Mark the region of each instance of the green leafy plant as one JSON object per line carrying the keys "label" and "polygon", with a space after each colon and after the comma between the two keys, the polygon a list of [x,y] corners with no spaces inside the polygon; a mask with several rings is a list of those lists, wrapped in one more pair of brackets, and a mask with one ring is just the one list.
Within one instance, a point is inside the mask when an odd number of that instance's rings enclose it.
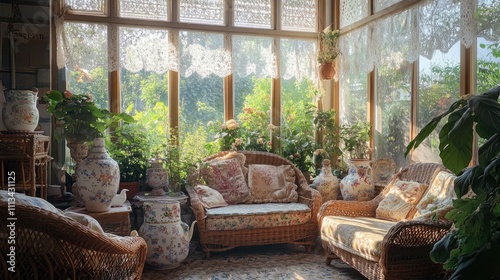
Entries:
{"label": "green leafy plant", "polygon": [[[315,110],[313,114],[313,123],[316,129],[316,133],[319,137],[319,143],[316,145],[328,153],[328,158],[333,162],[337,162],[338,157],[343,154],[340,148],[340,137],[339,130],[335,123],[335,110],[332,109],[328,110]],[[321,168],[321,163],[324,156],[321,156],[321,158],[315,159],[316,168]],[[320,155],[323,153],[320,151],[315,151],[315,155]],[[337,164],[333,164],[332,168],[338,168]]]}
{"label": "green leafy plant", "polygon": [[138,123],[130,123],[118,127],[113,131],[112,136],[108,138],[108,142],[106,146],[111,157],[117,161],[120,171],[120,182],[126,182],[143,181],[146,176],[146,171],[149,165],[148,162],[151,157],[151,148],[146,129]]}
{"label": "green leafy plant", "polygon": [[61,92],[57,90],[53,90],[44,94],[43,98],[48,104],[48,112],[52,114],[57,120],[64,122],[64,130],[63,134],[69,142],[82,143],[87,142],[99,137],[103,137],[106,130],[111,126],[116,125],[121,121],[130,122],[134,122],[134,119],[129,115],[125,113],[117,114],[113,113],[106,109],[98,108],[94,102],[92,94],[85,94],[75,95],[69,91]]}
{"label": "green leafy plant", "polygon": [[358,123],[347,125],[342,125],[341,130],[340,136],[342,140],[344,145],[344,149],[349,152],[350,158],[362,159],[368,157],[369,149],[368,142],[370,139],[370,124],[367,122],[356,122]]}
{"label": "green leafy plant", "polygon": [[303,172],[310,172],[313,165],[313,156],[315,149],[315,143],[313,135],[304,130],[301,130],[299,126],[294,128],[284,124],[281,128],[276,126],[272,127],[271,129],[276,132],[277,138],[281,141],[280,145],[281,147],[277,153],[291,161],[295,166]]}
{"label": "green leafy plant", "polygon": [[340,30],[325,30],[319,33],[320,41],[320,50],[318,54],[317,61],[322,64],[332,63],[340,53],[338,42],[340,35]]}
{"label": "green leafy plant", "polygon": [[[442,239],[436,243],[431,253],[431,257],[435,262],[444,263],[444,268],[452,272],[450,279],[498,279],[500,274],[500,228],[500,105],[498,100],[500,92],[500,87],[496,87],[478,96],[467,95],[452,104],[448,110],[432,119],[408,145],[405,155],[418,146],[435,130],[438,124],[444,117],[448,116],[447,122],[442,127],[439,134],[440,142],[439,148],[442,161],[445,166],[459,176],[455,180],[455,190],[457,197],[453,202],[454,209],[445,216],[454,223],[454,228]],[[473,144],[475,133],[479,138],[479,148],[477,152],[477,164],[468,168],[474,152]]]}

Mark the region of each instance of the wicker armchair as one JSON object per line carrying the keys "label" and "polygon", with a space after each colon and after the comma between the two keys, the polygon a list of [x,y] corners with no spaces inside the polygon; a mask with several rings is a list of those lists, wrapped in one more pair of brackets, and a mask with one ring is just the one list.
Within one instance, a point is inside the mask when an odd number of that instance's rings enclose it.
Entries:
{"label": "wicker armchair", "polygon": [[[429,255],[433,245],[443,237],[450,229],[452,223],[445,221],[413,220],[396,222],[389,230],[380,244],[380,257],[378,262],[369,260],[333,245],[322,237],[322,244],[327,257],[326,261],[327,265],[335,258],[339,258],[357,270],[369,279],[439,279],[443,274],[442,266],[431,261]],[[375,217],[377,206],[387,193],[386,189],[370,201],[344,201],[340,200],[325,202],[318,213],[319,226],[321,231],[323,219],[328,216],[369,217]],[[418,182],[430,185],[436,173],[444,169],[442,165],[434,163],[413,163],[404,168],[396,175],[401,180]]]}
{"label": "wicker armchair", "polygon": [[[188,186],[187,189],[190,199],[190,204],[195,216],[199,233],[200,243],[208,259],[210,256],[210,252],[225,251],[240,246],[263,245],[268,244],[287,243],[305,245],[307,250],[311,250],[318,235],[316,217],[322,202],[321,196],[317,190],[310,188],[302,172],[286,159],[278,155],[272,153],[252,151],[238,151],[246,156],[245,166],[252,164],[265,164],[277,166],[282,165],[290,165],[294,167],[299,203],[307,204],[311,212],[311,219],[304,224],[261,228],[253,228],[241,230],[208,230],[205,223],[206,211],[192,186]],[[223,156],[229,152],[221,152],[202,160],[205,162]]]}
{"label": "wicker armchair", "polygon": [[15,261],[15,273],[9,270],[11,258],[7,255],[11,252],[12,244],[8,244],[7,237],[12,235],[11,229],[4,226],[0,226],[0,235],[2,242],[0,242],[0,259],[3,272],[0,273],[0,279],[140,279],[143,271],[147,249],[145,241],[139,237],[120,237],[112,238],[105,234],[98,233],[65,216],[33,206],[17,205],[11,209],[5,201],[0,201],[0,221],[10,223],[8,212],[13,209],[15,217]]}

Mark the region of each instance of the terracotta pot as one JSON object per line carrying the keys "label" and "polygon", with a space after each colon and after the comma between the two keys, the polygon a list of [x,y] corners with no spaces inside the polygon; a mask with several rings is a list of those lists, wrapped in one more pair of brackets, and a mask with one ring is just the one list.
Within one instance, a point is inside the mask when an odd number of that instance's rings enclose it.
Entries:
{"label": "terracotta pot", "polygon": [[324,64],[321,64],[319,67],[319,74],[321,79],[324,80],[330,80],[334,77],[335,73],[335,68],[334,68],[332,63],[328,63]]}
{"label": "terracotta pot", "polygon": [[120,193],[122,189],[128,189],[128,191],[126,195],[127,196],[127,200],[130,200],[134,198],[135,196],[139,191],[141,182],[139,181],[134,181],[132,182],[120,182],[119,185],[118,193]]}

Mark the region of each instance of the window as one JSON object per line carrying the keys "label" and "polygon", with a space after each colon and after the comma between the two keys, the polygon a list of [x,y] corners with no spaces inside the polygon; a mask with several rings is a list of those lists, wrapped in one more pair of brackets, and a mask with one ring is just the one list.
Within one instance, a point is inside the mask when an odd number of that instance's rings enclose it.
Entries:
{"label": "window", "polygon": [[[149,138],[157,142],[157,150],[169,144],[168,138],[173,135],[187,154],[206,153],[204,145],[213,140],[214,136],[207,127],[207,122],[222,121],[232,118],[237,119],[242,126],[250,128],[269,138],[268,124],[281,119],[281,114],[286,114],[295,109],[292,103],[312,104],[319,92],[316,74],[317,31],[319,19],[318,0],[299,1],[295,0],[234,0],[230,6],[224,0],[168,0],[140,1],[120,0],[100,1],[73,1],[67,0],[63,3],[72,7],[57,23],[58,45],[65,51],[59,53],[61,65],[71,72],[70,88],[84,90],[83,83],[78,84],[77,66],[91,74],[88,81],[100,85],[99,89],[85,89],[93,92],[103,92],[102,100],[112,100],[102,105],[116,111],[126,111],[148,127]],[[270,101],[274,99],[283,103],[273,107]],[[301,121],[309,118],[301,111]],[[308,122],[307,131],[312,131],[312,123]],[[109,10],[116,7],[116,15]],[[282,11],[275,16],[276,9]],[[93,63],[82,63],[87,59]],[[250,112],[256,113],[249,119]]]}
{"label": "window", "polygon": [[[428,161],[439,162],[439,139],[437,131],[405,159],[404,154],[408,141],[414,138],[421,128],[445,109],[462,94],[470,93],[472,88],[460,88],[470,84],[474,85],[473,77],[465,75],[463,71],[468,70],[477,74],[477,93],[481,93],[498,84],[500,63],[498,52],[499,40],[499,22],[494,15],[499,8],[498,1],[481,0],[475,1],[462,1],[444,0],[424,1],[368,0],[345,1],[340,0],[340,21],[341,31],[340,47],[342,55],[340,59],[340,99],[339,112],[342,123],[354,122],[365,116],[362,112],[366,107],[372,126],[374,158],[392,157],[400,167],[411,161]],[[473,70],[473,65],[461,52],[470,52],[469,47],[476,45],[477,54],[471,53],[476,62],[477,68]],[[374,13],[367,13],[371,4]],[[370,21],[360,21],[370,16]],[[360,96],[368,98],[363,101]]]}

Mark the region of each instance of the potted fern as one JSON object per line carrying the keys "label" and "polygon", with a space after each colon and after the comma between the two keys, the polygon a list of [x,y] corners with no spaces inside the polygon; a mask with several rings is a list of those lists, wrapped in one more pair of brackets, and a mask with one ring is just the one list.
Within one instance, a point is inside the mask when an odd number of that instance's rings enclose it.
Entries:
{"label": "potted fern", "polygon": [[340,35],[340,30],[335,30],[327,29],[322,31],[319,35],[320,39],[320,48],[317,59],[318,63],[320,64],[319,69],[320,78],[324,80],[331,80],[335,74],[335,70],[333,66],[333,62],[340,53],[338,42]]}
{"label": "potted fern", "polygon": [[[442,161],[445,166],[459,176],[454,180],[457,198],[453,202],[453,209],[445,216],[454,223],[453,229],[442,239],[436,243],[430,255],[433,261],[444,264],[444,268],[450,271],[451,275],[450,279],[500,279],[500,253],[500,196],[500,104],[498,100],[500,92],[500,86],[477,96],[466,95],[452,104],[447,111],[431,120],[407,146],[406,155],[426,139],[444,117],[448,116],[447,122],[441,129],[439,134],[440,142],[439,148]],[[474,151],[473,147],[474,135],[479,136],[479,148],[477,152],[477,163],[469,167]]]}

